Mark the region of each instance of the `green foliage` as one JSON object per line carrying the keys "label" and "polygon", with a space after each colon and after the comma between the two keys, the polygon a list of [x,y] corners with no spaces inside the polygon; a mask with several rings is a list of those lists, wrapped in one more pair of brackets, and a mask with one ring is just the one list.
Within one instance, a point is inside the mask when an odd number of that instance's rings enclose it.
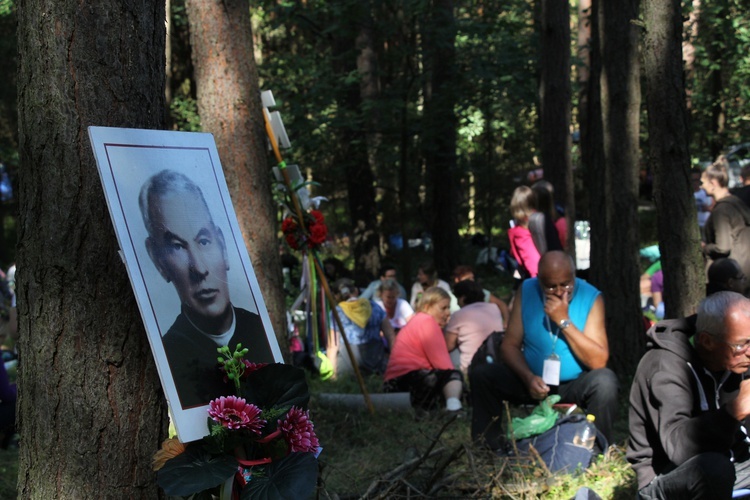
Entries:
{"label": "green foliage", "polygon": [[14,0],[0,0],[0,16],[6,16],[11,14],[15,12],[16,6]]}
{"label": "green foliage", "polygon": [[191,81],[188,79],[181,84],[179,91],[173,98],[170,107],[170,113],[176,130],[195,132],[201,131],[200,117],[198,113],[196,100],[190,95]]}
{"label": "green foliage", "polygon": [[[750,14],[742,0],[721,0],[714,2],[702,2],[695,25],[688,28],[697,32],[697,36],[687,36],[695,48],[695,63],[692,70],[688,72],[686,82],[690,105],[692,138],[691,149],[695,155],[702,159],[712,159],[722,150],[731,145],[747,141],[750,136],[750,87],[747,82],[750,76]],[[690,13],[689,1],[685,12]]]}

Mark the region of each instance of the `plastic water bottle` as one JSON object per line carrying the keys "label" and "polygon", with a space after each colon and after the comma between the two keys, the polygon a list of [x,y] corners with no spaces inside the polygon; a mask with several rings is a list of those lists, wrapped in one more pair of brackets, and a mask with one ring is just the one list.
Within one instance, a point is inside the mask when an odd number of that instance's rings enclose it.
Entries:
{"label": "plastic water bottle", "polygon": [[596,438],[595,416],[589,413],[586,417],[585,426],[577,433],[573,440],[574,445],[583,447],[587,449],[592,450],[594,446]]}

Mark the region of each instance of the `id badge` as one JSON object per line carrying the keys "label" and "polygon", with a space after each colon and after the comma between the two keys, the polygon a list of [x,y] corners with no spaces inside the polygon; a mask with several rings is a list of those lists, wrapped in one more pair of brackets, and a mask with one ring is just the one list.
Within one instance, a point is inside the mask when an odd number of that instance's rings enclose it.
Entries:
{"label": "id badge", "polygon": [[544,360],[542,377],[545,384],[553,386],[559,386],[561,366],[561,362],[558,356],[554,352],[548,358]]}

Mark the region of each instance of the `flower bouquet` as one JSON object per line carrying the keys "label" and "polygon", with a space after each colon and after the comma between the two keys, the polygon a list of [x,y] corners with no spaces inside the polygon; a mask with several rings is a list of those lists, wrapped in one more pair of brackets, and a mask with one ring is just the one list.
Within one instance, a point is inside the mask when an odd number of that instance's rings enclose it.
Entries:
{"label": "flower bouquet", "polygon": [[247,350],[238,345],[233,354],[228,347],[219,348],[219,364],[229,388],[232,383],[237,395],[222,396],[210,402],[208,412],[209,434],[201,440],[182,445],[176,438],[167,439],[154,457],[154,469],[158,471],[157,481],[167,495],[207,499],[219,493],[221,499],[288,498],[306,498],[312,496],[317,480],[317,455],[320,449],[307,408],[309,395],[303,370],[288,365],[280,364],[253,364],[244,359]]}
{"label": "flower bouquet", "polygon": [[293,249],[297,250],[314,249],[320,246],[326,239],[328,230],[324,220],[323,214],[317,210],[312,210],[303,213],[305,228],[303,229],[296,217],[289,215],[282,222],[282,231],[288,245]]}

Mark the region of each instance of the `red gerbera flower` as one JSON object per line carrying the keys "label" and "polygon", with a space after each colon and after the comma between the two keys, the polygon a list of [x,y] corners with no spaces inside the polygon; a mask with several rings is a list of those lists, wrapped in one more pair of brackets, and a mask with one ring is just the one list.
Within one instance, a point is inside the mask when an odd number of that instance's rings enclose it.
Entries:
{"label": "red gerbera flower", "polygon": [[267,423],[260,418],[261,409],[254,405],[248,404],[245,399],[232,396],[223,396],[210,402],[208,412],[210,417],[216,422],[230,429],[246,429],[256,434],[260,435],[262,427]]}
{"label": "red gerbera flower", "polygon": [[291,452],[316,452],[319,446],[319,442],[314,432],[314,427],[312,422],[309,418],[309,411],[301,409],[293,406],[288,412],[285,420],[278,420],[278,429],[282,432]]}

